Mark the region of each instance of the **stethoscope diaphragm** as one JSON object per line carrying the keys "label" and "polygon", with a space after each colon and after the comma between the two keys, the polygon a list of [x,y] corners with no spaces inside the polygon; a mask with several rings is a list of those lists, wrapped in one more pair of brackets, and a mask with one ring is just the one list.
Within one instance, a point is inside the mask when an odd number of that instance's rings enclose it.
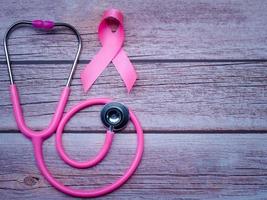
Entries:
{"label": "stethoscope diaphragm", "polygon": [[117,102],[110,102],[105,105],[101,111],[101,120],[105,127],[112,131],[119,131],[123,129],[127,124],[130,118],[128,108],[122,104]]}

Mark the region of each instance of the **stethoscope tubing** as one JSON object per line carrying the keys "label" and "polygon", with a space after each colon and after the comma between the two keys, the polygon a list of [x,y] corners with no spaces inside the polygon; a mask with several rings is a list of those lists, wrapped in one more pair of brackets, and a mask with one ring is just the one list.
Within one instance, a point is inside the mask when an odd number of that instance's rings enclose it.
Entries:
{"label": "stethoscope tubing", "polygon": [[[22,133],[27,137],[31,139],[35,137],[39,137],[46,138],[50,137],[55,131],[61,119],[69,97],[70,91],[70,86],[73,75],[76,68],[77,64],[81,51],[82,46],[81,37],[78,31],[71,25],[66,23],[47,21],[38,20],[30,21],[26,20],[22,20],[16,22],[10,26],[5,34],[3,41],[4,48],[7,65],[10,83],[10,87],[11,99],[13,105],[13,109],[17,124]],[[61,93],[61,96],[58,103],[57,108],[49,125],[47,128],[41,131],[35,131],[31,129],[26,125],[20,103],[19,93],[13,77],[12,69],[9,54],[8,44],[8,40],[12,32],[18,28],[23,26],[30,26],[36,29],[43,29],[47,31],[51,30],[55,27],[65,27],[71,30],[76,36],[78,44],[77,49],[70,72],[68,76],[66,84]],[[43,26],[40,26],[39,22],[43,23]],[[47,24],[50,26],[45,26]]]}
{"label": "stethoscope tubing", "polygon": [[27,126],[25,122],[23,112],[20,103],[19,93],[16,84],[11,84],[10,87],[11,100],[13,107],[13,111],[19,130],[28,138],[32,140],[36,138],[41,138],[45,139],[49,137],[55,132],[64,112],[69,96],[71,89],[67,86],[62,90],[61,94],[56,110],[50,123],[46,128],[40,131],[37,131],[33,130]]}
{"label": "stethoscope tubing", "polygon": [[[42,147],[44,140],[36,137],[32,139],[32,141],[34,148],[34,152],[37,165],[39,169],[43,175],[49,182],[53,186],[60,191],[72,196],[79,197],[96,197],[104,195],[109,193],[115,190],[123,185],[133,174],[137,168],[141,161],[142,156],[144,148],[144,137],[142,128],[137,118],[131,110],[129,110],[130,114],[130,118],[132,122],[135,127],[137,135],[137,145],[136,154],[130,166],[122,176],[113,183],[104,187],[95,189],[87,190],[83,190],[71,188],[64,185],[54,178],[47,168],[44,161]],[[59,125],[57,132],[56,140],[57,144],[61,140],[62,132],[66,123],[71,117],[73,115],[77,112],[72,110],[65,115]],[[101,98],[103,99],[91,99],[80,103],[76,106],[81,107],[101,104],[104,102],[110,102],[110,99]],[[62,159],[62,153],[58,152]],[[115,134],[109,132],[106,134]],[[98,160],[99,163],[102,159]],[[106,155],[107,151],[103,157]],[[66,163],[70,164],[69,162]],[[58,144],[57,147],[58,150]],[[78,161],[73,161],[76,162]]]}
{"label": "stethoscope tubing", "polygon": [[65,125],[66,125],[71,118],[78,112],[85,108],[89,107],[93,105],[102,105],[111,102],[111,100],[106,98],[104,99],[97,99],[89,100],[81,102],[68,111],[61,120],[58,126],[56,134],[56,148],[62,160],[69,165],[76,168],[80,168],[80,169],[92,167],[98,164],[106,155],[111,147],[112,142],[114,134],[115,134],[113,131],[109,130],[106,131],[106,135],[103,147],[101,149],[97,155],[93,158],[92,158],[87,161],[81,162],[71,159],[66,153],[63,146],[62,139],[63,134]]}

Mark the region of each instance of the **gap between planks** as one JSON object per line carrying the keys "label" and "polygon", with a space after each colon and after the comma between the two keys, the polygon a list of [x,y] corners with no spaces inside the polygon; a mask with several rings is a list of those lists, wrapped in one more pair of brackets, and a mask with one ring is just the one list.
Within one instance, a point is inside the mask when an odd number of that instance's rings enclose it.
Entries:
{"label": "gap between planks", "polygon": [[[229,134],[236,134],[234,135],[243,134],[258,134],[262,135],[263,134],[267,134],[267,130],[183,130],[154,130],[151,129],[147,130],[143,130],[144,132],[144,134],[154,134],[152,135],[159,134],[157,135],[164,134],[190,134],[213,134],[211,135],[218,134],[224,134],[222,135]],[[106,133],[102,130],[87,130],[89,131],[83,130],[65,130],[64,133],[73,134],[78,134],[76,133],[83,134],[104,134]],[[0,130],[0,134],[8,133],[15,134],[16,134],[20,131],[17,129],[14,129],[10,130]],[[132,130],[124,130],[123,133],[119,132],[114,134],[124,135],[122,134],[136,134],[136,132]]]}
{"label": "gap between planks", "polygon": [[[160,63],[201,63],[205,62],[216,63],[222,63],[220,62],[229,63],[240,63],[244,64],[257,63],[263,63],[267,62],[267,59],[129,59],[134,63],[155,63],[153,62]],[[74,60],[15,60],[11,62],[13,63],[11,64],[72,64]],[[78,64],[86,64],[90,62],[92,60],[80,60],[79,59]],[[4,60],[0,60],[0,64],[6,65],[6,61]]]}

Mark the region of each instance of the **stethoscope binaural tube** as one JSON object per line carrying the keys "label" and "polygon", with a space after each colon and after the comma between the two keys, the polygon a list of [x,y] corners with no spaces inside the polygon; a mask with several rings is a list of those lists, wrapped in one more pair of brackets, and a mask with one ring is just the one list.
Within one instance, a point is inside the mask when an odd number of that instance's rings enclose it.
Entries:
{"label": "stethoscope binaural tube", "polygon": [[[48,170],[44,162],[43,154],[42,149],[43,140],[39,138],[34,138],[32,142],[33,142],[36,161],[39,168],[43,175],[49,182],[53,186],[60,191],[75,197],[96,197],[104,195],[111,192],[115,190],[124,184],[133,174],[137,168],[140,163],[142,157],[144,146],[144,140],[143,131],[140,124],[137,119],[133,112],[129,109],[130,118],[136,130],[137,136],[137,146],[136,153],[135,157],[130,166],[124,174],[124,175],[111,184],[98,189],[84,190],[71,188],[66,186],[55,179]],[[60,156],[65,162],[71,165],[79,168],[83,168],[83,163],[70,159],[65,152],[62,145],[62,135],[66,124],[70,119],[74,115],[82,109],[94,105],[105,104],[110,102],[112,100],[104,98],[99,99],[91,99],[84,101],[80,103],[74,107],[68,112],[64,116],[61,121],[57,130],[56,139],[56,146]],[[112,141],[113,133],[108,130],[107,133],[106,138],[110,137],[107,143],[107,138],[103,148],[104,152],[100,159],[99,159],[93,164],[96,164],[101,161],[104,156],[108,153],[109,147]],[[86,162],[90,164],[90,160]]]}
{"label": "stethoscope binaural tube", "polygon": [[[69,97],[70,91],[70,86],[73,75],[76,68],[79,56],[81,52],[81,47],[82,47],[80,34],[72,25],[65,23],[55,23],[51,21],[47,21],[37,20],[32,21],[22,20],[24,21],[19,21],[10,26],[5,35],[3,42],[8,71],[10,82],[10,91],[11,99],[13,106],[14,115],[19,129],[25,136],[31,139],[35,137],[47,138],[55,132],[57,127],[64,112],[65,107]],[[78,42],[78,46],[68,78],[66,84],[61,93],[60,99],[55,112],[51,121],[49,125],[46,129],[39,131],[35,131],[31,129],[26,125],[23,114],[22,109],[20,104],[19,93],[14,80],[13,77],[10,59],[9,57],[8,42],[9,37],[13,31],[17,28],[23,26],[31,26],[31,27],[44,30],[49,31],[55,27],[65,27],[73,31],[77,38]]]}

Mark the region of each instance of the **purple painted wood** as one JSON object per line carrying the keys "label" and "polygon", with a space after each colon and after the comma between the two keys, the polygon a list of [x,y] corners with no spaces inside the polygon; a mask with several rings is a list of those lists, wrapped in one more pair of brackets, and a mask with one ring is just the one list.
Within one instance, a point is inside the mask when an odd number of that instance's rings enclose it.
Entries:
{"label": "purple painted wood", "polygon": [[[141,165],[132,179],[120,189],[104,198],[109,199],[216,199],[261,200],[267,198],[266,154],[267,108],[267,25],[267,5],[264,0],[259,0],[248,2],[238,0],[234,1],[208,0],[196,1],[190,0],[142,1],[138,0],[131,2],[117,0],[113,1],[33,1],[27,0],[22,2],[16,1],[7,1],[0,6],[1,18],[0,39],[9,25],[17,20],[42,18],[68,22],[74,25],[82,34],[84,47],[80,62],[73,81],[71,97],[67,109],[84,99],[102,96],[112,97],[130,106],[136,112],[145,130],[145,154]],[[75,50],[75,37],[70,33],[60,29],[52,34],[22,28],[11,36],[10,46],[14,67],[15,79],[19,87],[26,119],[32,128],[41,129],[48,123],[54,111],[60,89],[64,85]],[[0,57],[0,136],[0,199],[72,199],[53,188],[44,180],[35,166],[30,142],[19,134],[13,118],[8,89],[8,77],[2,50]],[[139,78],[131,94],[127,96],[125,88],[118,74],[112,65],[102,74],[88,94],[83,94],[79,79],[79,73],[84,66],[101,47],[96,32],[103,10],[112,7],[120,8],[125,14],[126,39],[125,47],[138,72]],[[115,142],[109,155],[99,166],[88,170],[76,170],[68,167],[59,159],[54,147],[54,138],[49,139],[44,148],[46,161],[54,175],[69,186],[87,188],[92,188],[111,182],[122,174],[129,164],[135,149],[135,136],[131,125],[121,134],[116,135]],[[85,159],[95,154],[103,142],[104,130],[99,119],[99,107],[85,110],[77,115],[67,126],[68,135],[64,137],[64,143],[70,156]]]}
{"label": "purple painted wood", "polygon": [[[162,133],[145,135],[145,141],[146,148],[142,162],[135,175],[122,188],[102,199],[194,199],[198,200],[205,199],[209,200],[220,199],[265,199],[267,182],[266,173],[267,153],[266,144],[267,140],[266,135],[256,134],[224,134],[163,134]],[[31,143],[21,135],[4,133],[0,142],[1,161],[0,192],[3,199],[11,199],[23,198],[32,199],[40,198],[52,199],[68,199],[68,197],[52,188],[41,176],[35,165]],[[59,158],[54,146],[54,137],[45,143],[44,151],[47,164],[54,176],[70,187],[89,188],[99,187],[110,183],[119,177],[127,168],[134,155],[136,139],[135,134],[116,134],[111,151],[101,164],[88,170],[78,170],[65,165]],[[95,155],[103,143],[104,135],[93,134],[65,133],[63,140],[67,152],[70,156],[79,160],[84,160]]]}
{"label": "purple painted wood", "polygon": [[[6,29],[10,24],[19,19],[34,19],[38,18],[49,19],[68,22],[76,26],[82,34],[84,47],[81,60],[90,60],[100,47],[97,35],[97,28],[103,12],[107,8],[113,7],[121,9],[125,15],[126,42],[125,47],[131,58],[139,60],[171,59],[267,59],[267,37],[266,14],[267,6],[265,0],[244,1],[240,0],[232,0],[228,1],[216,0],[204,0],[200,1],[186,0],[147,1],[139,0],[131,2],[117,0],[113,1],[84,1],[80,0],[74,1],[66,1],[62,0],[56,1],[49,0],[44,2],[27,0],[20,3],[13,1],[0,5],[1,17],[0,37],[2,37]],[[11,42],[11,50],[18,52],[12,56],[17,60],[52,60],[69,60],[73,57],[74,47],[76,45],[74,36],[62,34],[52,35],[24,29],[15,34]],[[29,36],[29,33],[35,33],[35,37]],[[3,52],[0,52],[1,57],[3,58]]]}
{"label": "purple painted wood", "polygon": [[[83,66],[79,65],[72,87],[72,91],[67,110],[81,100],[94,97],[112,97],[127,104],[135,111],[142,122],[143,127],[147,131],[155,130],[182,131],[211,131],[222,130],[226,131],[245,130],[267,130],[266,120],[267,116],[267,72],[265,63],[209,63],[205,62],[191,63],[135,63],[139,76],[131,95],[126,94],[126,89],[114,67],[110,66],[96,82],[87,95],[83,93],[79,77],[80,72]],[[58,100],[60,91],[66,80],[70,64],[62,64],[36,65],[23,64],[14,66],[15,78],[19,88],[25,116],[30,126],[39,129],[49,123]],[[11,131],[17,130],[13,118],[11,105],[9,101],[8,80],[7,73],[2,72],[0,77],[3,81],[3,88],[1,88],[0,104],[2,108],[0,121],[2,130]],[[76,130],[91,131],[103,128],[99,119],[99,108],[90,108],[78,115],[69,125],[66,130]]]}

